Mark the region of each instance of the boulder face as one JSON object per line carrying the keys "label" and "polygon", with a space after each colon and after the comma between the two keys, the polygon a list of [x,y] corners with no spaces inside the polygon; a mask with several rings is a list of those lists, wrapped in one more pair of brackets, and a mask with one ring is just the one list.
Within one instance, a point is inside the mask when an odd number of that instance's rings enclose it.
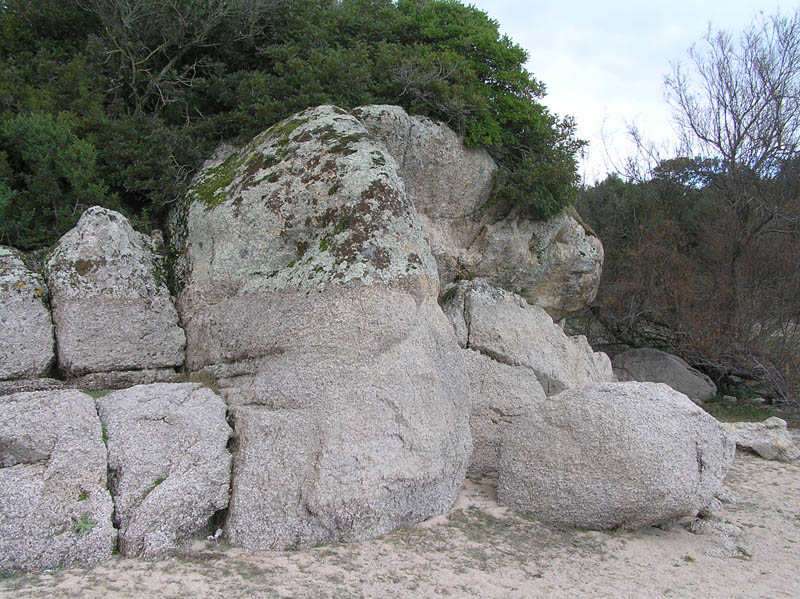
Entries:
{"label": "boulder face", "polygon": [[471,450],[468,424],[469,400],[463,358],[437,302],[439,286],[435,262],[392,158],[354,117],[335,107],[317,107],[286,120],[255,138],[249,145],[200,173],[181,210],[174,215],[172,239],[184,261],[178,272],[183,285],[178,302],[187,331],[187,365],[216,375],[235,424],[234,477],[225,533],[231,542],[251,548],[284,548],[367,538],[445,511],[451,506],[464,475]]}
{"label": "boulder face", "polygon": [[596,295],[602,269],[603,251],[601,242],[584,228],[574,212],[566,211],[546,222],[532,220],[517,211],[504,211],[498,207],[488,207],[496,165],[485,149],[465,149],[462,139],[446,126],[426,118],[408,115],[400,106],[377,106],[358,107],[353,112],[373,135],[383,143],[397,162],[408,193],[420,214],[420,220],[437,262],[442,289],[459,278],[482,277],[498,287],[512,289],[532,303],[545,309],[555,321],[590,304]]}
{"label": "boulder face", "polygon": [[48,295],[48,290],[41,275],[33,272],[26,267],[19,252],[12,249],[0,246],[0,331],[0,380],[41,377],[46,376],[55,361],[53,327],[49,310],[45,302]]}
{"label": "boulder face", "polygon": [[110,487],[115,507],[115,520],[120,529],[119,536],[120,551],[125,556],[159,557],[208,530],[212,515],[228,506],[230,482],[231,457],[226,447],[231,431],[226,420],[226,407],[221,397],[199,384],[154,384],[133,387],[98,398],[97,406],[107,439]]}
{"label": "boulder face", "polygon": [[720,489],[734,454],[734,444],[722,425],[683,395],[663,384],[627,382],[595,384],[569,390],[548,399],[507,428],[503,443],[498,482],[498,501],[517,510],[530,513],[548,522],[597,530],[618,528],[637,529],[696,514],[710,503]]}
{"label": "boulder face", "polygon": [[46,274],[51,293],[59,367],[67,376],[77,376],[95,372],[124,371],[154,369],[170,369],[182,365],[185,336],[178,324],[178,316],[164,281],[157,277],[160,268],[149,239],[133,230],[129,222],[120,213],[94,206],[85,212],[76,226],[61,238],[46,264]]}
{"label": "boulder face", "polygon": [[736,443],[737,447],[754,452],[764,459],[790,462],[800,458],[800,449],[795,444],[787,429],[786,421],[776,417],[771,417],[762,422],[746,422],[724,423],[725,427]]}
{"label": "boulder face", "polygon": [[618,354],[613,360],[613,370],[620,381],[634,381],[657,382],[665,383],[677,391],[684,394],[697,403],[701,403],[714,397],[718,388],[708,376],[693,368],[679,357],[659,350],[648,348],[637,348]]}
{"label": "boulder face", "polygon": [[545,399],[545,394],[533,371],[528,368],[511,366],[496,361],[488,356],[473,350],[464,350],[472,402],[469,422],[472,436],[473,451],[468,472],[472,475],[485,476],[496,475],[501,451],[502,441],[506,429]]}
{"label": "boulder face", "polygon": [[593,382],[613,381],[614,377],[609,359],[604,353],[593,352],[584,336],[568,337],[542,308],[528,304],[525,299],[515,294],[494,287],[485,280],[478,279],[473,281],[462,281],[446,289],[442,296],[445,312],[452,324],[461,347],[473,349],[507,365],[528,368],[533,372],[547,395],[554,395],[564,390]]}
{"label": "boulder face", "polygon": [[101,427],[92,398],[78,391],[21,393],[0,397],[0,512],[0,572],[93,565],[111,557],[118,534],[112,525],[112,500],[106,488],[106,450],[103,443]]}

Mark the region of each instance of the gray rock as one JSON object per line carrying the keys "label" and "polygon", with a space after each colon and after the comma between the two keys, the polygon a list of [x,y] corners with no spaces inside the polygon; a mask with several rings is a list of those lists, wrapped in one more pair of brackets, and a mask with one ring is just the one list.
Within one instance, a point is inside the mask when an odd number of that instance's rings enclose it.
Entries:
{"label": "gray rock", "polygon": [[231,431],[226,420],[226,407],[221,397],[199,384],[155,384],[138,386],[106,395],[96,401],[107,438],[110,484],[115,507],[115,519],[120,528],[119,537],[120,550],[125,556],[159,557],[199,535],[207,533],[212,515],[228,505],[230,483],[231,457],[226,447]]}
{"label": "gray rock", "polygon": [[496,361],[485,355],[473,350],[464,350],[466,361],[472,399],[472,405],[469,422],[472,435],[473,451],[468,473],[475,475],[494,475],[497,471],[501,445],[505,429],[516,420],[544,400],[545,394],[533,371],[525,367],[514,367]]}
{"label": "gray rock", "polygon": [[224,532],[230,542],[252,548],[282,548],[368,538],[445,511],[452,505],[465,473],[471,451],[468,423],[469,393],[462,354],[436,301],[439,289],[436,263],[424,238],[413,204],[408,200],[394,160],[354,117],[334,107],[319,107],[285,120],[199,174],[185,204],[172,216],[173,242],[185,258],[177,270],[183,286],[178,302],[187,332],[187,361],[191,368],[217,377],[221,392],[230,406],[236,438],[232,495]]}
{"label": "gray rock", "polygon": [[382,142],[398,164],[399,172],[409,196],[415,205],[426,236],[437,262],[442,287],[452,282],[470,260],[475,260],[466,251],[482,229],[480,210],[487,202],[491,193],[496,165],[485,149],[470,149],[465,147],[461,138],[446,125],[426,118],[408,115],[400,106],[374,105],[355,109],[353,113],[376,138]]}
{"label": "gray rock", "polygon": [[24,392],[41,391],[49,391],[70,388],[65,381],[49,378],[36,378],[34,379],[17,379],[4,381],[0,381],[0,396]]}
{"label": "gray rock", "polygon": [[143,369],[145,370],[101,372],[92,373],[69,379],[68,383],[73,387],[85,390],[111,390],[122,389],[138,385],[146,385],[156,383],[174,383],[181,382],[182,376],[173,369]]}
{"label": "gray rock", "polygon": [[445,312],[453,325],[459,343],[462,347],[476,350],[504,364],[526,367],[533,371],[547,395],[554,395],[566,389],[590,383],[614,380],[610,361],[604,353],[593,352],[584,336],[568,337],[541,307],[529,305],[522,297],[494,287],[485,280],[477,279],[473,281],[463,281],[447,289],[442,296]]}
{"label": "gray rock", "polygon": [[775,417],[771,417],[762,422],[745,422],[723,423],[739,448],[745,449],[754,452],[764,459],[786,462],[797,460],[800,456],[800,450],[795,444],[787,429],[787,423],[782,419]]}
{"label": "gray rock", "polygon": [[498,486],[498,501],[517,510],[530,513],[548,522],[591,529],[637,529],[696,514],[712,501],[721,488],[734,454],[734,444],[722,425],[683,395],[662,384],[629,382],[595,384],[568,390],[545,401],[507,428],[502,449]]}
{"label": "gray rock", "polygon": [[85,212],[76,226],[61,238],[46,265],[46,274],[51,293],[59,366],[66,375],[75,376],[97,372],[169,368],[182,365],[185,336],[178,324],[178,316],[163,280],[158,275],[162,268],[148,238],[134,231],[127,220],[120,213],[94,206]]}
{"label": "gray rock", "polygon": [[584,308],[595,299],[599,285],[604,255],[602,244],[596,236],[587,232],[576,213],[571,208],[546,221],[533,221],[515,212],[496,222],[486,223],[468,251],[475,258],[466,268],[467,272],[488,279],[496,286],[512,290],[534,304],[541,307],[556,321]]}
{"label": "gray rock", "polygon": [[410,116],[402,108],[394,106],[367,106],[355,109],[354,113],[374,136],[383,143],[399,165],[399,171],[408,193],[420,214],[420,220],[437,262],[442,288],[451,283],[458,277],[484,277],[497,287],[512,289],[532,303],[541,306],[556,320],[583,308],[594,299],[599,283],[603,259],[603,248],[598,238],[587,232],[574,211],[567,211],[546,222],[531,220],[517,211],[509,212],[502,207],[487,208],[497,167],[485,149],[465,149],[462,139],[446,126],[423,117]]}
{"label": "gray rock", "polygon": [[118,536],[112,525],[112,500],[106,488],[106,450],[102,440],[101,426],[91,397],[77,391],[63,391],[24,393],[0,397],[0,509],[0,572],[94,565],[111,557]]}
{"label": "gray rock", "polygon": [[199,174],[185,204],[173,218],[173,240],[183,259],[178,266],[178,277],[182,290],[177,299],[188,338],[187,363],[192,371],[204,366],[262,358],[279,351],[270,328],[273,317],[262,318],[265,297],[274,295],[279,303],[289,300],[314,303],[314,296],[326,293],[329,288],[352,285],[402,287],[405,292],[423,297],[438,293],[436,264],[423,237],[415,209],[406,196],[394,161],[354,117],[333,106],[311,109],[275,125],[217,166],[210,166]]}
{"label": "gray rock", "polygon": [[55,361],[53,327],[49,310],[45,302],[48,295],[48,290],[41,275],[33,272],[26,267],[19,252],[12,249],[0,246],[0,331],[0,380],[40,377],[46,375]]}
{"label": "gray rock", "polygon": [[648,348],[637,348],[618,354],[613,360],[613,370],[620,381],[638,381],[666,383],[677,391],[686,395],[698,404],[714,397],[717,391],[716,386],[708,376],[693,368],[679,357],[659,350]]}

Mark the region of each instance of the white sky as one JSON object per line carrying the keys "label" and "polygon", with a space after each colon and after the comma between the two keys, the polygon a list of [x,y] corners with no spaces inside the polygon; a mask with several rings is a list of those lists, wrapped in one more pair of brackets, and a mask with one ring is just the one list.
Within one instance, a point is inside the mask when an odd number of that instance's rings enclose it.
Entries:
{"label": "white sky", "polygon": [[660,143],[676,139],[664,93],[664,77],[670,73],[672,62],[686,62],[689,47],[702,39],[710,21],[714,29],[724,29],[737,33],[746,27],[760,11],[771,16],[780,9],[787,14],[798,5],[797,0],[672,0],[668,1],[576,0],[556,2],[517,0],[461,0],[482,10],[500,23],[500,30],[529,52],[528,70],[548,87],[543,101],[555,114],[575,116],[578,127],[578,136],[590,142],[582,168],[584,177],[589,183],[613,169],[604,148],[603,137],[613,161],[619,163],[632,152],[625,123],[635,124],[647,138]]}

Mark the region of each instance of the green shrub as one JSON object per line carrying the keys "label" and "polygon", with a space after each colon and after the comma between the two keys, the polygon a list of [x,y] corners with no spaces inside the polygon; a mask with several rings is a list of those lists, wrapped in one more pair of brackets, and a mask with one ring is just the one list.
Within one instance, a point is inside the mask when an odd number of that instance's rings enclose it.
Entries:
{"label": "green shrub", "polygon": [[0,242],[28,249],[50,244],[73,225],[88,206],[105,204],[105,186],[96,174],[97,151],[93,145],[75,136],[65,118],[33,114],[16,116],[4,122],[0,128],[0,222]]}

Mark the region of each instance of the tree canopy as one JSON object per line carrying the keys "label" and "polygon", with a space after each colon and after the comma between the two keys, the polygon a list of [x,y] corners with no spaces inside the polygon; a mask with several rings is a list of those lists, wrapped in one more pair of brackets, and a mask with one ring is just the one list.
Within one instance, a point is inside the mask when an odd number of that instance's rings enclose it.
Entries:
{"label": "tree canopy", "polygon": [[666,82],[667,95],[683,134],[682,153],[655,161],[647,176],[611,177],[583,193],[578,208],[603,239],[606,250],[605,270],[594,312],[623,345],[655,345],[678,353],[713,376],[723,389],[732,390],[739,381],[765,381],[777,397],[786,400],[800,396],[800,96],[800,9],[789,16],[761,17],[739,35],[711,30],[689,53],[689,66],[676,64]]}
{"label": "tree canopy", "polygon": [[117,205],[144,226],[180,196],[192,172],[221,140],[244,141],[290,114],[314,105],[335,104],[347,109],[370,103],[399,104],[410,112],[442,120],[464,136],[467,145],[487,148],[500,165],[493,200],[521,208],[533,217],[548,218],[574,200],[577,180],[575,155],[583,143],[575,138],[573,121],[553,115],[539,102],[545,87],[525,70],[526,51],[498,32],[498,24],[481,11],[453,0],[74,0],[8,0],[0,6],[0,123],[3,133],[21,118],[45,124],[54,136],[39,150],[57,152],[61,142],[82,150],[65,172],[81,174],[80,182],[25,158],[25,138],[2,133],[0,146],[0,242],[28,249],[51,244],[89,204]]}

